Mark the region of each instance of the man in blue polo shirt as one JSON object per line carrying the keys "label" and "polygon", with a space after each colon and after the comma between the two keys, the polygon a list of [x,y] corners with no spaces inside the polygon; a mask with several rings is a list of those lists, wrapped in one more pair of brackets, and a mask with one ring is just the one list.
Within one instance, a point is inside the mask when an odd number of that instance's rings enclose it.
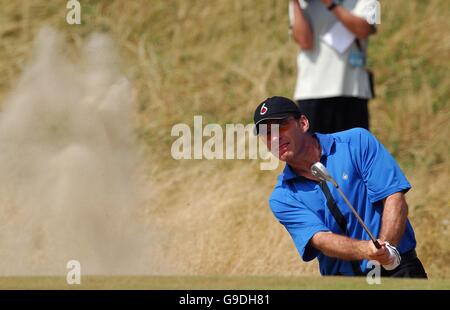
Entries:
{"label": "man in blue polo shirt", "polygon": [[[255,111],[254,118],[256,133],[262,136],[271,152],[287,164],[281,174],[269,200],[270,206],[275,216],[285,227],[291,236],[301,257],[305,262],[318,258],[321,275],[341,275],[352,276],[365,274],[372,269],[367,266],[370,260],[378,261],[382,265],[381,276],[427,278],[426,273],[415,251],[416,243],[413,229],[407,217],[408,208],[404,195],[411,187],[408,181],[393,158],[379,141],[368,130],[357,128],[332,134],[308,133],[309,123],[307,118],[301,114],[294,102],[284,97],[270,97],[260,104]],[[334,187],[324,189],[318,179],[312,175],[310,167],[318,161],[324,164],[372,233],[377,237],[381,247],[377,249],[368,235]],[[337,210],[332,210],[329,205],[331,199],[334,205]],[[332,194],[328,200],[325,191]],[[344,221],[343,225],[337,221]]]}

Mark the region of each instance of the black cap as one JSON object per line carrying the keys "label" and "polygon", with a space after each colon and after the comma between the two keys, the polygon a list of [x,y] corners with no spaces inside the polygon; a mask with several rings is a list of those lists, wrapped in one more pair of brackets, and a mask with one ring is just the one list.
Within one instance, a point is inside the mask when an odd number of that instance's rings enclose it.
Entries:
{"label": "black cap", "polygon": [[259,134],[259,124],[264,121],[268,120],[277,119],[283,119],[288,117],[292,115],[296,117],[300,116],[301,113],[297,105],[291,100],[287,98],[279,96],[274,96],[267,99],[260,103],[256,109],[254,114],[255,134]]}

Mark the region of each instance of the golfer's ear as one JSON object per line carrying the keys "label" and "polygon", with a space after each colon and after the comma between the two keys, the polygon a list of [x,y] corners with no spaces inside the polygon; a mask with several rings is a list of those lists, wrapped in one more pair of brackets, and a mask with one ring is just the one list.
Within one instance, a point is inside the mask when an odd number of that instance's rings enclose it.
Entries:
{"label": "golfer's ear", "polygon": [[309,122],[308,118],[304,115],[301,115],[298,121],[299,121],[300,128],[301,128],[303,132],[307,132],[309,129]]}

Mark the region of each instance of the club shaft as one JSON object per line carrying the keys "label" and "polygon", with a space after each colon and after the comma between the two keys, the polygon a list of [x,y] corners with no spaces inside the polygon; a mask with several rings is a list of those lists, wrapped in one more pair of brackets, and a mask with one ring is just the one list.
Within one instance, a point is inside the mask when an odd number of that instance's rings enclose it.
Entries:
{"label": "club shaft", "polygon": [[379,248],[381,247],[378,242],[369,229],[365,224],[359,215],[349,201],[345,195],[337,185],[336,187],[337,189],[340,194],[350,208],[357,219],[362,226],[369,235],[371,239],[377,248]]}

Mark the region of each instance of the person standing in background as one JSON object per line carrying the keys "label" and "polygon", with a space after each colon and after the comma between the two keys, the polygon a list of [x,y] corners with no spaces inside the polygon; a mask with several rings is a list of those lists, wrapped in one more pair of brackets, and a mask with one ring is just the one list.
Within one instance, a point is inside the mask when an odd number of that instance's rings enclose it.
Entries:
{"label": "person standing in background", "polygon": [[376,28],[366,20],[368,9],[375,4],[373,0],[290,0],[289,9],[290,24],[293,38],[301,48],[297,58],[298,73],[294,97],[301,111],[307,116],[310,121],[312,132],[328,133],[341,131],[356,127],[369,128],[368,100],[374,97],[372,74],[365,67],[367,55],[368,37],[376,32]]}

